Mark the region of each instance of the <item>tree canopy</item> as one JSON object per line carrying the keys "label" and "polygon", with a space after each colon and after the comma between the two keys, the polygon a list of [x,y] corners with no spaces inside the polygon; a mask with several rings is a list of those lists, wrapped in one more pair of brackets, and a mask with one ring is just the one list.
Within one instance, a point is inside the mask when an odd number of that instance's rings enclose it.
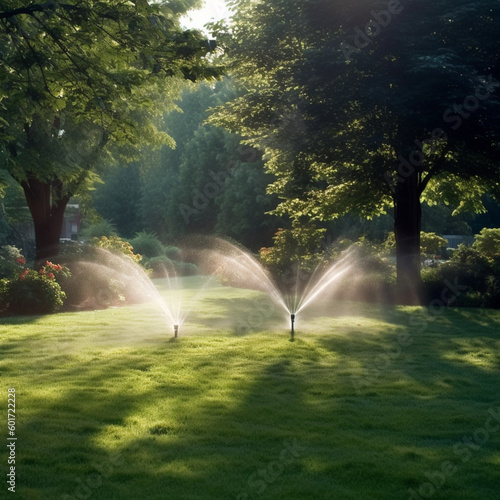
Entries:
{"label": "tree canopy", "polygon": [[313,218],[327,220],[349,212],[371,217],[395,207],[395,229],[398,252],[398,277],[401,283],[419,282],[420,253],[421,201],[435,202],[439,200],[460,210],[483,210],[482,197],[485,193],[500,196],[500,170],[498,159],[500,145],[499,40],[495,33],[500,4],[487,1],[421,0],[411,2],[364,0],[279,0],[261,1],[238,0],[231,2],[236,12],[229,27],[215,26],[218,38],[225,44],[229,69],[247,93],[222,107],[212,121],[243,135],[248,143],[265,151],[266,167],[277,179],[268,189],[283,199],[275,212],[300,220]]}
{"label": "tree canopy", "polygon": [[53,1],[41,3],[10,0],[3,3],[0,12],[0,105],[2,112],[0,123],[0,154],[1,168],[6,169],[22,186],[34,219],[39,257],[56,250],[64,208],[70,197],[94,180],[103,151],[130,160],[138,157],[142,147],[174,143],[159,127],[163,112],[174,107],[174,101],[182,89],[181,81],[217,78],[220,72],[206,56],[215,47],[197,31],[182,30],[177,19],[185,10],[200,5],[198,0],[167,2],[109,0],[105,1],[83,0]]}
{"label": "tree canopy", "polygon": [[165,130],[175,138],[176,149],[163,148],[160,155],[143,160],[141,214],[143,227],[154,232],[166,240],[174,241],[188,234],[199,233],[216,233],[234,238],[254,250],[258,250],[260,246],[268,244],[277,224],[276,218],[265,214],[275,206],[276,197],[266,195],[266,186],[272,179],[264,170],[260,153],[251,147],[240,145],[241,137],[205,123],[209,113],[208,109],[234,97],[234,86],[228,78],[214,85],[200,84],[195,90],[189,89],[184,92],[179,107],[182,112],[174,111],[165,117]]}

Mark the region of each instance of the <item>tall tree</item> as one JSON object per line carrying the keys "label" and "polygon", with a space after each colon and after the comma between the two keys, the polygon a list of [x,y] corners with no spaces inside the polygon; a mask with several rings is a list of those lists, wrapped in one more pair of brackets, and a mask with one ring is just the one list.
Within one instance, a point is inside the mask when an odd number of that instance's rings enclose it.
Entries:
{"label": "tall tree", "polygon": [[218,208],[217,221],[214,229],[217,234],[229,236],[251,250],[256,252],[261,248],[268,245],[282,221],[266,214],[276,206],[277,201],[275,196],[266,195],[266,189],[272,177],[264,172],[260,155],[257,160],[252,162],[239,162],[234,165],[221,193],[215,200]]}
{"label": "tall tree", "polygon": [[461,210],[482,211],[482,195],[487,192],[500,197],[500,167],[498,162],[500,131],[499,70],[500,46],[495,23],[500,14],[500,3],[487,1],[443,0],[386,1],[368,0],[234,0],[235,13],[230,30],[219,25],[214,27],[227,49],[228,64],[237,81],[247,90],[246,94],[228,104],[215,115],[212,121],[242,134],[248,143],[265,151],[267,167],[277,178],[268,189],[283,198],[276,213],[286,213],[298,220],[305,217],[327,220],[349,212],[372,217],[394,207],[394,225],[397,247],[397,274],[400,287],[418,287],[420,280],[420,252],[421,202],[440,200]]}
{"label": "tall tree", "polygon": [[103,152],[129,160],[137,158],[140,148],[146,146],[155,147],[172,142],[169,136],[158,128],[162,112],[171,108],[182,87],[181,81],[215,77],[219,72],[204,56],[214,48],[199,32],[181,30],[177,17],[188,8],[199,6],[199,0],[160,1],[78,0],[39,3],[10,0],[3,3],[0,12],[0,104],[3,116],[0,122],[0,146],[1,168],[7,169],[23,188],[35,227],[37,258],[42,259],[56,253],[65,208],[71,196],[86,188],[97,174]]}
{"label": "tall tree", "polygon": [[261,155],[251,147],[241,145],[240,136],[204,123],[209,115],[208,108],[216,106],[235,96],[234,86],[228,78],[214,85],[202,84],[185,92],[179,106],[182,113],[174,111],[165,118],[166,130],[176,141],[176,149],[163,149],[160,161],[144,163],[142,214],[145,227],[165,239],[174,240],[187,234],[198,233],[215,233],[229,236],[256,250],[263,245],[267,245],[276,227],[275,218],[265,214],[276,205],[276,198],[266,196],[265,189],[271,178],[263,172]]}
{"label": "tall tree", "polygon": [[113,223],[121,237],[129,239],[133,238],[135,234],[143,229],[140,218],[141,184],[140,162],[135,162],[124,167],[113,168],[106,172],[102,177],[103,183],[97,186],[92,196],[93,204],[96,210],[104,219]]}

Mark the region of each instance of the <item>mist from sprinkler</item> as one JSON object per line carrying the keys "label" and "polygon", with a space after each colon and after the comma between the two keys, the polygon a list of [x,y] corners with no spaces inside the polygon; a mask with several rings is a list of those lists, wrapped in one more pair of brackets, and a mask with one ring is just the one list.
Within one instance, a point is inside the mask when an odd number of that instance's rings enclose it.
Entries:
{"label": "mist from sprinkler", "polygon": [[300,312],[321,297],[327,291],[331,290],[340,283],[340,278],[353,267],[355,260],[352,250],[348,250],[336,261],[326,266],[318,266],[304,287],[296,290],[291,294],[283,294],[266,267],[246,249],[220,238],[207,236],[200,236],[190,242],[189,248],[198,262],[198,267],[203,270],[209,275],[217,275],[222,277],[226,284],[259,290],[268,294],[272,300],[284,310],[290,318],[292,340],[295,333],[295,319]]}
{"label": "mist from sprinkler", "polygon": [[[198,290],[195,299],[199,299],[217,276],[222,277],[228,284],[263,291],[290,317],[291,325],[290,333],[293,341],[295,333],[295,320],[301,311],[322,296],[325,291],[332,289],[340,283],[339,278],[353,267],[354,261],[352,253],[348,251],[338,260],[326,267],[318,267],[304,287],[296,290],[291,294],[283,294],[266,268],[249,251],[219,238],[207,237],[201,240],[202,247],[194,245],[187,249],[194,251],[201,268],[209,278]],[[126,277],[148,297],[158,304],[172,328],[176,339],[179,334],[179,329],[192,309],[193,305],[187,310],[182,307],[181,281],[173,269],[164,269],[169,292],[167,297],[162,296],[145,271],[136,263],[130,259],[118,256],[103,250],[109,272],[119,272],[121,276]],[[89,265],[93,263],[81,263]]]}

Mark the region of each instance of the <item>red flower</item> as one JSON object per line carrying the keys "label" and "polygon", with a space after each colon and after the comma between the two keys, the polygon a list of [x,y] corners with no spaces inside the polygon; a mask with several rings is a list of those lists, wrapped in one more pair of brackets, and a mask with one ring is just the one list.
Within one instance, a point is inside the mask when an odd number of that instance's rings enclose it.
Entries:
{"label": "red flower", "polygon": [[53,273],[49,273],[48,276],[49,278],[53,280],[55,279],[55,275]]}
{"label": "red flower", "polygon": [[23,265],[27,262],[26,261],[24,258],[20,257],[16,259],[16,262],[20,264],[24,264]]}
{"label": "red flower", "polygon": [[26,268],[25,271],[24,270],[22,274],[21,272],[20,279],[21,281],[25,279],[29,272],[28,268],[27,270]]}

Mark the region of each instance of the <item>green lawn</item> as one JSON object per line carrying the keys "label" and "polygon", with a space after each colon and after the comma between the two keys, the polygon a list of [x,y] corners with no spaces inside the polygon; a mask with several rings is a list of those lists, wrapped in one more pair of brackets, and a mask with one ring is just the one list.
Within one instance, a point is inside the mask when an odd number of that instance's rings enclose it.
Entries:
{"label": "green lawn", "polygon": [[[8,387],[16,388],[16,492],[21,499],[288,499],[397,499],[418,498],[478,500],[498,499],[500,484],[500,312],[465,309],[444,310],[348,304],[335,304],[297,317],[295,342],[290,342],[287,321],[262,293],[217,286],[196,297],[196,278],[186,279],[183,302],[193,308],[176,341],[156,307],[150,305],[40,317],[3,318],[0,322],[0,374],[6,409]],[[2,474],[7,473],[7,422],[4,416]],[[164,282],[159,282],[163,294],[168,295]]]}

